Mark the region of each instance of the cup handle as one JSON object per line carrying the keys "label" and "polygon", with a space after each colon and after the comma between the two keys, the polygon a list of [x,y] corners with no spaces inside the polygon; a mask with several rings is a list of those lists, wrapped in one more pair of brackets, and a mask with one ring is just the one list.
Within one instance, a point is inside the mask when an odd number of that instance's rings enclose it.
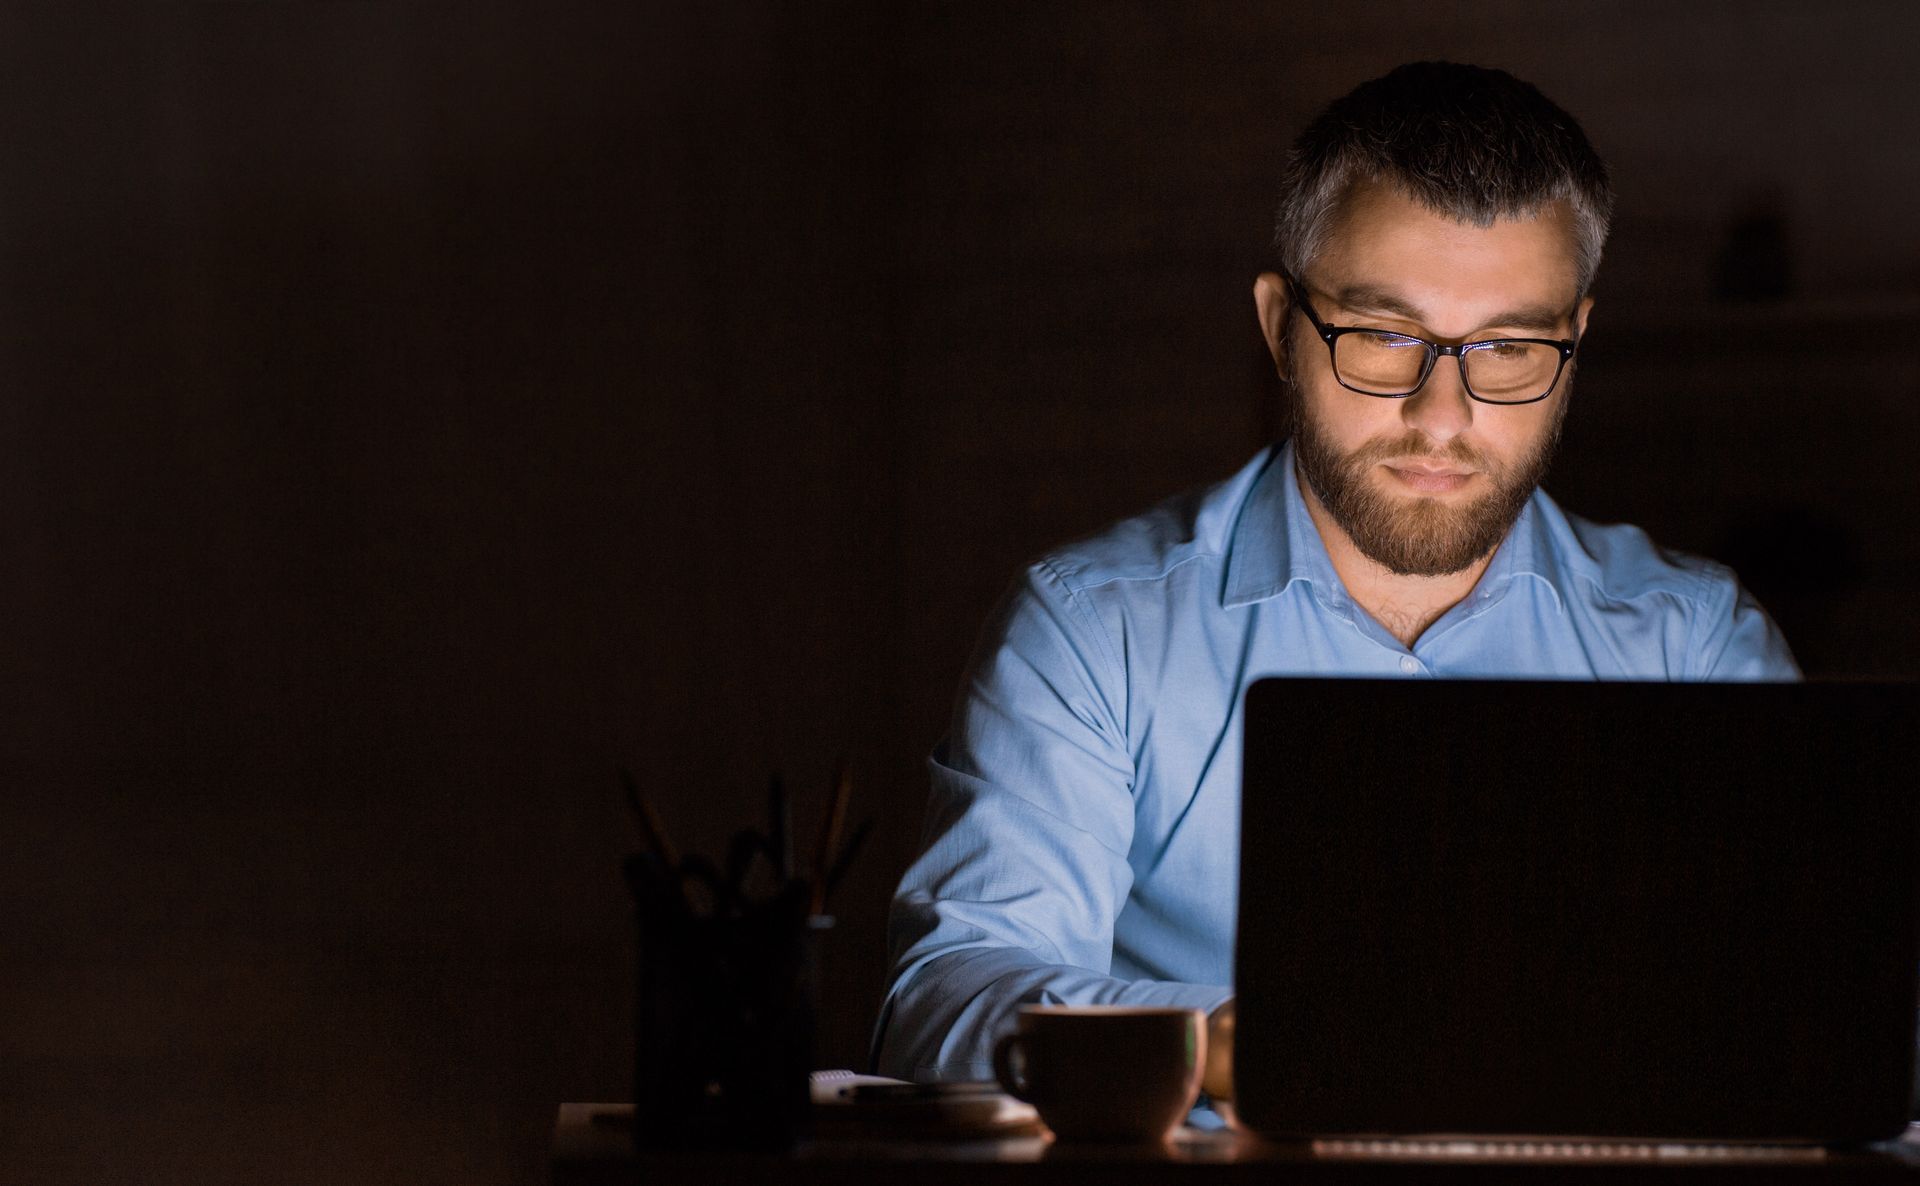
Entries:
{"label": "cup handle", "polygon": [[1027,1094],[1031,1086],[1026,1080],[1024,1072],[1027,1056],[1027,1046],[1021,1033],[1010,1033],[1000,1038],[994,1047],[993,1064],[996,1078],[1003,1089],[1018,1099],[1032,1102]]}

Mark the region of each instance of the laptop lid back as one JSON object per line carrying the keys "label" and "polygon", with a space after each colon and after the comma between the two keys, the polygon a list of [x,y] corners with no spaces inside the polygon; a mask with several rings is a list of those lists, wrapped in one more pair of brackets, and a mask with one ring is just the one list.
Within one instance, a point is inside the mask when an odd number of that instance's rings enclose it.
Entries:
{"label": "laptop lid back", "polygon": [[1245,1123],[1268,1134],[1467,1134],[1840,1143],[1899,1135],[1908,1116],[1915,1046],[1916,952],[1914,754],[1920,706],[1914,685],[1695,685],[1271,679],[1248,690],[1237,949],[1236,1107]]}

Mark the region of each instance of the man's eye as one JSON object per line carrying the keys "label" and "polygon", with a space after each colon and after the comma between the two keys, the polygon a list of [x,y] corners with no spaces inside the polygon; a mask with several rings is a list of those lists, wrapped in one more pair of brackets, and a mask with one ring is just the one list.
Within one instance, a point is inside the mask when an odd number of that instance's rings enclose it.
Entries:
{"label": "man's eye", "polygon": [[1366,346],[1384,349],[1424,349],[1424,344],[1416,339],[1383,331],[1366,333],[1362,336]]}
{"label": "man's eye", "polygon": [[1480,348],[1492,358],[1505,359],[1513,359],[1521,357],[1527,353],[1526,344],[1513,342],[1492,342]]}

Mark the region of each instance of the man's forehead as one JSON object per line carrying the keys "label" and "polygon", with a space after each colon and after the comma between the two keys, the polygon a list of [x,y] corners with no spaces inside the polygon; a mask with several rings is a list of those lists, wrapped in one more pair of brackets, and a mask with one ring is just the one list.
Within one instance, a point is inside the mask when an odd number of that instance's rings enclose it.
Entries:
{"label": "man's forehead", "polygon": [[1376,184],[1351,190],[1310,270],[1315,286],[1332,297],[1384,297],[1438,316],[1475,310],[1490,318],[1497,309],[1548,308],[1563,316],[1578,300],[1576,219],[1566,201],[1547,203],[1534,212],[1498,217],[1485,227],[1431,209],[1392,186]]}

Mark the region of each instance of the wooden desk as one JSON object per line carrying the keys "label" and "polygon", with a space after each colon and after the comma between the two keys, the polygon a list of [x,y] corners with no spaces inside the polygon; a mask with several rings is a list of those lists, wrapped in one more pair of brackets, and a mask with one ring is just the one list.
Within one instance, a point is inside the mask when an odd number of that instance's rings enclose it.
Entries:
{"label": "wooden desk", "polygon": [[1139,1150],[1056,1144],[1040,1137],[961,1142],[843,1140],[810,1142],[785,1155],[715,1154],[635,1154],[629,1143],[631,1105],[569,1103],[559,1107],[552,1156],[554,1186],[626,1186],[836,1186],[841,1183],[877,1183],[881,1186],[1032,1186],[1053,1182],[1084,1186],[1138,1186],[1167,1182],[1198,1186],[1281,1183],[1348,1183],[1378,1179],[1396,1182],[1615,1181],[1641,1186],[1661,1181],[1898,1183],[1920,1186],[1920,1134],[1868,1149],[1752,1154],[1666,1151],[1672,1147],[1630,1147],[1605,1156],[1519,1155],[1519,1151],[1470,1154],[1439,1148],[1404,1147],[1388,1152],[1340,1145],[1274,1144],[1236,1133],[1185,1133],[1163,1149]]}

